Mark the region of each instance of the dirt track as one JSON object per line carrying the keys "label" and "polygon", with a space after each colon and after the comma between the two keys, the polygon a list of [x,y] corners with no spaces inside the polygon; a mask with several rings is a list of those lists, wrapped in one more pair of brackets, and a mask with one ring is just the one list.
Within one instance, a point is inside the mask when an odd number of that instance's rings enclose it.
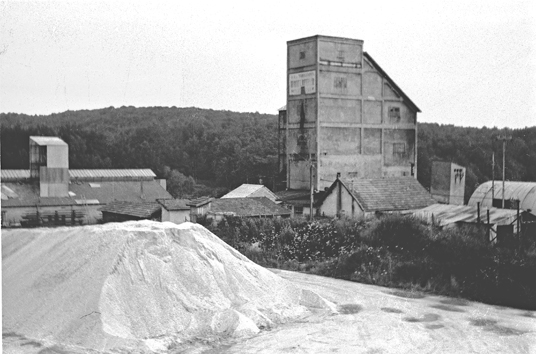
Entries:
{"label": "dirt track", "polygon": [[437,296],[429,296],[362,284],[286,271],[273,270],[279,275],[300,287],[314,291],[325,298],[337,304],[341,314],[332,316],[313,316],[299,323],[288,324],[245,341],[215,352],[236,353],[430,353],[536,353],[536,312],[494,306],[473,302]]}

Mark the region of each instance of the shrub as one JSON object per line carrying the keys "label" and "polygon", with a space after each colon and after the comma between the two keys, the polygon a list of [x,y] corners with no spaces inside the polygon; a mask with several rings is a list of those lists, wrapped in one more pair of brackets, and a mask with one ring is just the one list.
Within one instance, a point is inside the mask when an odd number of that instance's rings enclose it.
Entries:
{"label": "shrub", "polygon": [[371,225],[365,231],[363,237],[363,241],[371,245],[384,246],[393,249],[404,249],[413,251],[420,250],[427,247],[430,241],[428,234],[428,227],[423,224],[423,222],[415,218],[398,214],[387,214],[376,220],[372,221]]}

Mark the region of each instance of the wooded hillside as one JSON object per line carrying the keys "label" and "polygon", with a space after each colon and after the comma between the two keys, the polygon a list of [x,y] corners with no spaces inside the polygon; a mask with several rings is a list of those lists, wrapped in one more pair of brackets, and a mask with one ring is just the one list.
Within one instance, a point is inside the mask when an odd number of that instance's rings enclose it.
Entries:
{"label": "wooded hillside", "polygon": [[[193,108],[159,107],[137,108],[133,107],[109,108],[94,110],[69,111],[45,116],[32,116],[21,114],[0,114],[2,159],[1,164],[2,169],[28,169],[28,136],[33,135],[57,135],[69,144],[69,164],[72,169],[93,168],[151,168],[159,177],[175,178],[188,185],[194,182],[212,187],[234,188],[244,182],[257,183],[260,176],[271,188],[277,168],[277,115],[253,113],[241,113]],[[495,150],[496,164],[495,177],[501,178],[502,144],[493,138],[499,134],[507,134],[514,137],[507,147],[506,176],[507,180],[536,181],[536,127],[514,130],[500,130],[496,128],[466,128],[447,125],[420,123],[418,138],[418,179],[425,187],[429,187],[431,162],[435,159],[455,162],[467,168],[466,200],[478,184],[491,179],[491,154]],[[172,193],[182,197],[197,194],[191,187]],[[204,189],[197,193],[207,193]]]}

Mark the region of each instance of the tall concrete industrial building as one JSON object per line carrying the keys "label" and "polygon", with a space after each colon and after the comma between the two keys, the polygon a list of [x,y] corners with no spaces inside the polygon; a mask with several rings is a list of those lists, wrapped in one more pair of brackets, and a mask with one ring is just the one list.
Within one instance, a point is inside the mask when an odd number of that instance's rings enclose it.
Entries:
{"label": "tall concrete industrial building", "polygon": [[417,165],[417,114],[420,110],[369,55],[363,51],[363,40],[332,37],[318,35],[287,42],[287,99],[286,108],[280,110],[279,119],[280,174],[286,174],[286,189],[308,189],[312,183],[314,189],[321,190],[331,185],[339,172],[344,180],[371,178],[412,176],[416,178]]}

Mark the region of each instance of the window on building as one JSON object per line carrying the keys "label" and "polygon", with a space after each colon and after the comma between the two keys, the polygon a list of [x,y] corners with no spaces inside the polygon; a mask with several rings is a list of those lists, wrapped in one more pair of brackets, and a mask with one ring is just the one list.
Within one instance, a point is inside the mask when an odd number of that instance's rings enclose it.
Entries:
{"label": "window on building", "polygon": [[338,50],[337,55],[337,59],[341,61],[344,61],[345,56],[345,52],[342,50]]}
{"label": "window on building", "polygon": [[459,180],[461,182],[464,176],[464,174],[463,169],[454,169],[455,183]]}
{"label": "window on building", "polygon": [[398,107],[389,107],[389,111],[388,112],[390,121],[392,122],[396,122],[400,121],[401,116],[400,113],[400,108]]}
{"label": "window on building", "polygon": [[[504,208],[507,209],[517,209],[517,208],[519,204],[519,200],[513,199],[505,199],[504,202]],[[498,208],[502,208],[502,198],[494,198],[492,204],[493,207]],[[496,195],[495,195],[496,197],[498,196]]]}
{"label": "window on building", "polygon": [[300,51],[299,55],[299,59],[302,60],[306,58],[306,52],[304,51]]}
{"label": "window on building", "polygon": [[347,78],[345,77],[335,77],[334,82],[334,88],[339,90],[343,90],[347,89]]}
{"label": "window on building", "polygon": [[404,143],[394,143],[393,146],[393,154],[396,155],[404,155],[406,152],[406,144]]}
{"label": "window on building", "polygon": [[303,215],[303,207],[301,206],[295,206],[294,209],[294,215]]}

